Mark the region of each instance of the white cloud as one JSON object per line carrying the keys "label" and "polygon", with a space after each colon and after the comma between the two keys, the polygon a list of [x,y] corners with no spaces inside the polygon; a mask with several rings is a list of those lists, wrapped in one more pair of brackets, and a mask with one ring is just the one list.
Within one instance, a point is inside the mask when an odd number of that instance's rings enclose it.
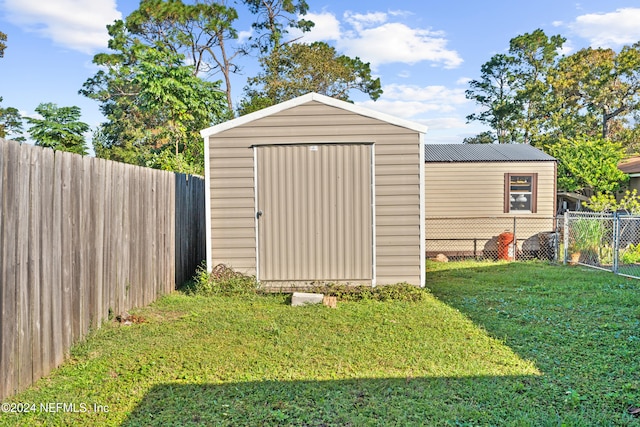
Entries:
{"label": "white cloud", "polygon": [[85,53],[90,54],[98,49],[106,48],[109,37],[105,26],[117,19],[121,19],[121,13],[117,10],[115,0],[5,0],[4,4],[8,20],[28,31],[36,32],[62,46]]}
{"label": "white cloud", "polygon": [[612,47],[635,43],[636,41],[640,40],[640,27],[637,22],[640,22],[640,8],[622,8],[609,13],[603,13],[599,14],[595,13],[578,16],[574,22],[567,25],[573,32],[582,37],[588,39],[593,47]]}
{"label": "white cloud", "polygon": [[358,104],[374,110],[380,111],[388,114],[413,120],[415,117],[425,113],[450,113],[456,111],[457,107],[461,105],[469,102],[464,95],[464,90],[460,89],[449,89],[443,86],[431,86],[421,87],[417,86],[392,84],[383,87],[384,94],[376,101],[365,101]]}
{"label": "white cloud", "polygon": [[403,17],[409,17],[414,15],[414,13],[410,11],[402,10],[391,10],[387,13],[392,16]]}
{"label": "white cloud", "polygon": [[240,43],[248,41],[251,36],[253,36],[254,32],[253,29],[249,29],[251,30],[243,31],[238,31],[238,42]]}
{"label": "white cloud", "polygon": [[468,127],[467,126],[466,122],[462,119],[458,117],[444,117],[442,118],[427,119],[424,122],[430,130],[443,129],[455,129]]}
{"label": "white cloud", "polygon": [[575,49],[574,43],[573,41],[568,39],[558,51],[559,55],[568,55],[572,53]]}
{"label": "white cloud", "polygon": [[455,68],[463,62],[457,52],[446,48],[447,41],[440,32],[434,32],[430,30],[411,28],[401,23],[386,23],[379,26],[358,31],[354,34],[346,34],[344,38],[338,41],[338,48],[345,51],[349,56],[357,56],[369,63],[374,67],[382,64],[398,62],[402,63],[413,64],[424,61],[428,61],[437,64],[442,64],[447,68]]}
{"label": "white cloud", "polygon": [[[442,32],[428,29],[412,28],[400,22],[389,22],[390,18],[402,18],[407,13],[395,11],[390,13],[378,12],[363,14],[351,12],[346,12],[343,17],[343,23],[331,12],[309,13],[304,17],[316,23],[314,27],[309,33],[304,34],[303,41],[307,42],[318,41],[331,41],[335,43],[337,50],[351,57],[358,57],[365,62],[369,62],[374,69],[381,64],[394,63],[414,64],[421,62],[430,62],[435,65],[442,65],[446,68],[454,68],[460,65],[463,61],[456,51],[447,48],[447,40]],[[292,31],[294,37],[299,35]]]}
{"label": "white cloud", "polygon": [[374,27],[387,21],[387,14],[382,12],[377,12],[364,14],[354,13],[350,11],[346,11],[344,15],[345,21],[353,26],[356,31],[360,32],[364,29]]}
{"label": "white cloud", "polygon": [[414,85],[406,85],[392,84],[383,87],[385,97],[396,100],[405,101],[417,101],[431,103],[457,105],[463,104],[469,102],[466,98],[463,89],[450,89],[444,86],[439,85],[422,87]]}
{"label": "white cloud", "polygon": [[456,85],[466,85],[471,81],[474,79],[467,77],[462,77],[458,79],[457,78],[456,83],[455,81]]}
{"label": "white cloud", "polygon": [[[314,27],[308,32],[304,34],[304,42],[325,41],[334,41],[339,39],[341,35],[341,29],[339,20],[333,14],[324,12],[322,13],[309,13],[303,17],[315,23]],[[296,37],[300,36],[303,34],[292,30],[291,33]]]}

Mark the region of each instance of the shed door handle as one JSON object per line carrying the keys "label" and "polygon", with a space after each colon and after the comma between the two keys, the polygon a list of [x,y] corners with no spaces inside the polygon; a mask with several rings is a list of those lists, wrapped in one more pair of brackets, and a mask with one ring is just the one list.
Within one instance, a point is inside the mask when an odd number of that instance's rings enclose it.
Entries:
{"label": "shed door handle", "polygon": [[258,219],[263,215],[263,211],[262,210],[259,210],[258,212],[257,210],[256,217]]}

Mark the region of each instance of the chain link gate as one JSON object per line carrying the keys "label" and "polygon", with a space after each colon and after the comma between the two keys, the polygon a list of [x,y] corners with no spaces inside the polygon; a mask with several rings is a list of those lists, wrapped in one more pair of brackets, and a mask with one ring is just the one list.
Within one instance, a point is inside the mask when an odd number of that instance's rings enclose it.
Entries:
{"label": "chain link gate", "polygon": [[564,263],[577,264],[599,269],[634,278],[640,278],[640,217],[631,215],[612,213],[565,212],[562,230],[562,248]]}

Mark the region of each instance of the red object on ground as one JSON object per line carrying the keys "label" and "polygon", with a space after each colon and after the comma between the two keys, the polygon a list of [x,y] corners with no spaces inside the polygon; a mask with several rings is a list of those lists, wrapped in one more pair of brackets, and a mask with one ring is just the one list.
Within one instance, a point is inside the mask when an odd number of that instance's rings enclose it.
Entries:
{"label": "red object on ground", "polygon": [[513,260],[514,248],[514,234],[510,232],[502,232],[498,237],[498,260]]}

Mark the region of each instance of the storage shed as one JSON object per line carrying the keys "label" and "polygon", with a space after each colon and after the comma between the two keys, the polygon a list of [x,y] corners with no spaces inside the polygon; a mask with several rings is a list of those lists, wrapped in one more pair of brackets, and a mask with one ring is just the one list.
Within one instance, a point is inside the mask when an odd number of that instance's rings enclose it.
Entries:
{"label": "storage shed", "polygon": [[555,230],[554,218],[556,210],[556,159],[540,150],[526,144],[426,144],[425,149],[425,181],[427,236],[427,256],[442,253],[461,256],[497,254],[497,240],[499,235],[506,231],[516,234],[520,250],[533,253],[539,250],[539,234]]}
{"label": "storage shed", "polygon": [[404,282],[423,287],[425,281],[424,248],[424,137],[427,127],[315,93],[308,94],[223,123],[201,131],[205,148],[207,266],[209,270],[220,263],[254,276],[266,286],[303,287],[314,282],[339,282],[380,285]]}

